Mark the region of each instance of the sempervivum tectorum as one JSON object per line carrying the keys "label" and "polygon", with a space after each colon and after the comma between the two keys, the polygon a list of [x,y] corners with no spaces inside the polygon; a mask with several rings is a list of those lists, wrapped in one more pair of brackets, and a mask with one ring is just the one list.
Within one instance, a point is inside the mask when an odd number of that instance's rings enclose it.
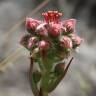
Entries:
{"label": "sempervivum tectorum", "polygon": [[[42,15],[44,18],[45,19],[41,21],[30,18],[27,18],[26,21],[26,28],[29,34],[22,37],[20,43],[30,51],[30,53],[34,53],[35,54],[35,58],[33,55],[33,57],[38,64],[39,64],[40,70],[42,73],[43,71],[43,75],[41,75],[41,87],[47,92],[49,92],[53,90],[65,74],[67,71],[70,64],[70,62],[68,65],[64,70],[66,71],[61,71],[59,70],[63,70],[63,67],[61,66],[65,66],[65,63],[59,63],[63,61],[61,60],[67,59],[70,55],[70,54],[73,49],[75,50],[82,42],[83,41],[80,37],[76,35],[75,28],[76,20],[74,19],[65,20],[61,21],[60,18],[62,15],[62,13],[60,13],[57,11],[50,11],[42,13]],[[58,71],[63,72],[62,73],[61,77],[56,75],[56,72]],[[56,67],[54,68],[57,62],[58,63]],[[35,51],[37,52],[34,52]]]}

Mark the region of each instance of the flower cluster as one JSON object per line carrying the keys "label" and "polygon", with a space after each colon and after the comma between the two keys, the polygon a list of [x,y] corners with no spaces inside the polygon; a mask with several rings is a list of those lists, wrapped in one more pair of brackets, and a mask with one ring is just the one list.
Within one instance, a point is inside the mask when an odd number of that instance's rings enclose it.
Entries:
{"label": "flower cluster", "polygon": [[59,20],[62,15],[62,13],[60,13],[57,11],[47,11],[49,12],[42,13],[42,15],[44,18],[45,19],[41,21],[30,18],[26,18],[26,28],[29,33],[28,35],[30,36],[24,36],[21,40],[21,44],[25,46],[28,49],[32,51],[34,48],[38,48],[40,53],[42,53],[44,51],[46,53],[50,52],[51,49],[53,53],[54,49],[55,51],[58,55],[56,55],[60,57],[62,54],[63,56],[63,58],[68,57],[71,50],[71,49],[75,49],[76,48],[81,44],[82,40],[81,38],[76,35],[75,30],[75,25],[76,21],[75,19],[71,19],[63,21],[61,21]]}
{"label": "flower cluster", "polygon": [[[41,21],[30,18],[26,18],[26,28],[28,32],[28,33],[21,38],[20,43],[26,48],[30,51],[31,63],[32,61],[36,62],[37,65],[38,63],[38,67],[34,72],[32,71],[30,80],[32,89],[34,96],[42,96],[40,95],[37,95],[38,92],[37,91],[39,90],[41,94],[41,89],[44,94],[44,92],[47,93],[48,93],[52,92],[64,77],[70,65],[73,58],[70,61],[66,66],[65,63],[67,63],[63,60],[69,57],[72,50],[74,49],[74,50],[82,43],[82,39],[78,36],[76,35],[75,28],[76,19],[72,19],[61,21],[60,20],[61,15],[62,17],[62,13],[60,13],[57,11],[47,11],[49,12],[42,13],[42,15],[44,18],[45,19]],[[42,95],[43,96],[49,96],[47,95]],[[39,67],[40,70],[38,70]],[[32,64],[31,65],[32,67]]]}

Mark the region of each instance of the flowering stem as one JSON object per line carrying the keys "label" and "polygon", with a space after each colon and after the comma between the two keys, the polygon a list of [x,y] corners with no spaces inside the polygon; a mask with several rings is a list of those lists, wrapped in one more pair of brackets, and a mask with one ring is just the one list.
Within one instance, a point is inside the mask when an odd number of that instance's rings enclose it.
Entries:
{"label": "flowering stem", "polygon": [[43,91],[41,87],[40,89],[39,96],[48,96],[48,93]]}
{"label": "flowering stem", "polygon": [[35,96],[39,96],[39,91],[37,87],[37,85],[34,81],[32,74],[33,74],[33,59],[31,55],[31,51],[30,54],[30,63],[29,76],[29,80],[31,88],[32,91]]}
{"label": "flowering stem", "polygon": [[33,91],[34,96],[48,96],[48,93],[44,92],[42,89],[41,87],[39,92],[39,89],[38,91],[37,85],[34,81],[32,74],[33,74],[33,66],[34,60],[33,60],[31,52],[30,53],[30,62],[29,75],[29,80],[31,87],[32,93]]}
{"label": "flowering stem", "polygon": [[48,96],[48,93],[44,92],[43,91],[43,96]]}

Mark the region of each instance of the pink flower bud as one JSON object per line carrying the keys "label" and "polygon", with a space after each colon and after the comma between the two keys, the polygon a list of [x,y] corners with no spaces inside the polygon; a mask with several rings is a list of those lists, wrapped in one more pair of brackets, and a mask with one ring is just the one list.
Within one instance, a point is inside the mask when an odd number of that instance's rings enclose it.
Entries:
{"label": "pink flower bud", "polygon": [[74,34],[70,35],[73,37],[71,37],[74,43],[78,45],[80,45],[82,43],[83,39],[82,39],[78,36]]}
{"label": "pink flower bud", "polygon": [[48,36],[48,33],[46,27],[45,29],[46,23],[43,23],[39,25],[36,30],[38,35],[41,36]]}
{"label": "pink flower bud", "polygon": [[39,45],[40,50],[45,50],[49,49],[49,43],[47,41],[43,40],[41,42],[40,40],[38,47]]}
{"label": "pink flower bud", "polygon": [[28,30],[33,30],[34,32],[36,28],[41,22],[37,20],[30,18],[26,18],[26,26]]}
{"label": "pink flower bud", "polygon": [[54,23],[50,23],[49,26],[48,30],[48,34],[53,37],[58,37],[60,35],[61,29],[61,25],[59,24]]}
{"label": "pink flower bud", "polygon": [[61,46],[65,47],[66,48],[72,48],[73,44],[72,46],[72,42],[70,38],[66,36],[62,36],[60,39]]}
{"label": "pink flower bud", "polygon": [[76,21],[75,19],[68,19],[70,20],[66,20],[62,22],[61,22],[65,30],[63,31],[68,32],[74,32],[75,31],[75,27]]}
{"label": "pink flower bud", "polygon": [[31,37],[28,42],[28,48],[32,48],[37,42],[37,41],[36,37]]}

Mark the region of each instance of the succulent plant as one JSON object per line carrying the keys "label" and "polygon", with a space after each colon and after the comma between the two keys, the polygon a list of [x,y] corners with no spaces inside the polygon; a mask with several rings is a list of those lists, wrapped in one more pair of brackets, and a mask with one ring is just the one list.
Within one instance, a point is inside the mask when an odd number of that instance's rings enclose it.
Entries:
{"label": "succulent plant", "polygon": [[[71,51],[75,50],[82,42],[84,40],[82,39],[76,35],[75,28],[76,21],[75,19],[71,19],[62,21],[60,21],[60,18],[62,15],[63,14],[57,11],[49,11],[47,12],[42,13],[42,15],[44,18],[45,19],[41,21],[30,18],[26,18],[26,28],[28,32],[28,34],[26,34],[21,38],[20,43],[22,45],[27,49],[29,50],[30,54],[31,65],[30,66],[30,73],[29,77],[30,83],[34,96],[48,96],[48,93],[52,92],[57,86],[64,77],[65,76],[71,62],[73,58],[72,58],[68,64],[66,66],[64,60],[69,58],[71,54]],[[39,70],[37,69],[34,73],[32,70],[34,64],[32,63],[37,63],[39,68]]]}

